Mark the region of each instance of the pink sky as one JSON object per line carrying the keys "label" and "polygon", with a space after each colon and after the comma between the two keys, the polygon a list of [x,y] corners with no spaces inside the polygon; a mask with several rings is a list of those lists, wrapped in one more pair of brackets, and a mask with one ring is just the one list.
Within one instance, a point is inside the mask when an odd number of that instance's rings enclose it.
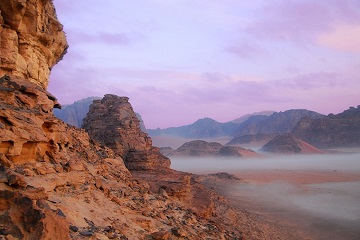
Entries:
{"label": "pink sky", "polygon": [[102,96],[108,93],[129,97],[135,111],[141,113],[147,128],[166,127],[190,124],[200,118],[209,117],[221,122],[229,121],[249,113],[267,110],[282,111],[295,108],[304,108],[325,114],[341,112],[351,106],[360,106],[360,0],[254,0],[250,1],[224,0],[205,1],[201,0],[150,0],[132,1],[54,0],[59,19],[64,25],[70,47],[65,57],[52,71],[49,89],[64,105],[89,96]]}

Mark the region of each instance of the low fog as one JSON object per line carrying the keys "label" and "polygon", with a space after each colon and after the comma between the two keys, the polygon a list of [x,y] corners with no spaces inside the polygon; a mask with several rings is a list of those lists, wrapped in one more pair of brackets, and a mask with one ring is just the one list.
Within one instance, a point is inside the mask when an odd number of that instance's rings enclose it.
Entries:
{"label": "low fog", "polygon": [[345,154],[328,154],[306,155],[282,155],[266,156],[259,158],[247,158],[225,157],[222,158],[218,157],[171,157],[171,167],[177,170],[195,173],[224,172],[230,172],[246,170],[316,170],[335,171],[339,170],[344,171],[360,171],[360,153],[347,153]]}
{"label": "low fog", "polygon": [[310,173],[326,172],[328,181],[321,181],[320,183],[292,184],[286,179],[277,179],[273,181],[262,182],[250,181],[240,181],[224,187],[231,196],[236,199],[236,202],[244,208],[256,206],[261,214],[273,216],[295,222],[300,228],[312,232],[313,239],[339,239],[354,240],[360,238],[360,181],[346,181],[331,179],[333,175],[341,173],[345,177],[349,174],[360,174],[360,152],[355,153],[306,155],[267,156],[253,159],[229,158],[207,158],[171,157],[173,169],[200,174],[206,173],[226,172],[234,174],[241,178],[241,173],[263,172],[288,172],[293,173],[297,171]]}

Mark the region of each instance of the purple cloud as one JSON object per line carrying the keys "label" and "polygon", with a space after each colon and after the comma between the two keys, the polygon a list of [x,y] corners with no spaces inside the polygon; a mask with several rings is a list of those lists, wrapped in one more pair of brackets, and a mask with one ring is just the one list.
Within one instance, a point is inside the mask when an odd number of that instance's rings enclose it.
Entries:
{"label": "purple cloud", "polygon": [[353,0],[335,0],[323,1],[319,0],[289,1],[279,0],[277,1],[271,1],[271,3],[262,8],[258,15],[262,18],[257,20],[247,28],[248,32],[258,37],[275,40],[292,41],[298,42],[312,40],[317,34],[329,31],[333,29],[335,24],[339,22],[352,23],[360,23],[360,15],[357,9],[360,5],[359,1]]}
{"label": "purple cloud", "polygon": [[236,55],[244,59],[251,58],[262,55],[266,54],[266,50],[265,50],[261,47],[255,42],[251,42],[243,41],[240,40],[238,43],[234,43],[229,46],[225,48],[225,51]]}

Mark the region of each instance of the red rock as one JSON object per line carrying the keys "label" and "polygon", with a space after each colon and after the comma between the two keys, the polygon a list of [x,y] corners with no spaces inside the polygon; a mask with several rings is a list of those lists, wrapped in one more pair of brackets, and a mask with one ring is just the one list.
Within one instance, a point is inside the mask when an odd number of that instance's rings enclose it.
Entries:
{"label": "red rock", "polygon": [[128,169],[133,170],[157,170],[161,168],[169,168],[170,164],[170,160],[159,152],[159,149],[152,146],[152,140],[148,135],[141,130],[139,121],[127,97],[121,97],[114,95],[108,94],[101,100],[94,100],[85,119],[83,121],[83,127],[89,134],[89,136],[115,151],[123,158]]}

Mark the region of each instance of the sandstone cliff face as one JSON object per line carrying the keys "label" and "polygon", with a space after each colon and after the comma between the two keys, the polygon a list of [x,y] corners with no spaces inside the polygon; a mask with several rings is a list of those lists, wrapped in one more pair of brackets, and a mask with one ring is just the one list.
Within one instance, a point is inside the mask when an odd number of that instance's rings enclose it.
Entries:
{"label": "sandstone cliff face", "polygon": [[0,77],[6,74],[21,77],[38,84],[42,87],[46,89],[51,68],[60,60],[65,53],[68,47],[63,27],[58,20],[56,14],[52,1],[48,0],[25,0],[21,1],[15,0],[0,0]]}
{"label": "sandstone cliff face", "polygon": [[170,160],[161,154],[158,148],[153,147],[151,138],[145,133],[140,130],[140,123],[127,97],[121,97],[114,95],[108,94],[101,100],[94,100],[87,115],[83,121],[83,128],[89,133],[90,137],[100,142],[106,146],[112,149],[124,159],[127,167],[131,170],[153,170],[161,168],[169,168],[170,164]]}

